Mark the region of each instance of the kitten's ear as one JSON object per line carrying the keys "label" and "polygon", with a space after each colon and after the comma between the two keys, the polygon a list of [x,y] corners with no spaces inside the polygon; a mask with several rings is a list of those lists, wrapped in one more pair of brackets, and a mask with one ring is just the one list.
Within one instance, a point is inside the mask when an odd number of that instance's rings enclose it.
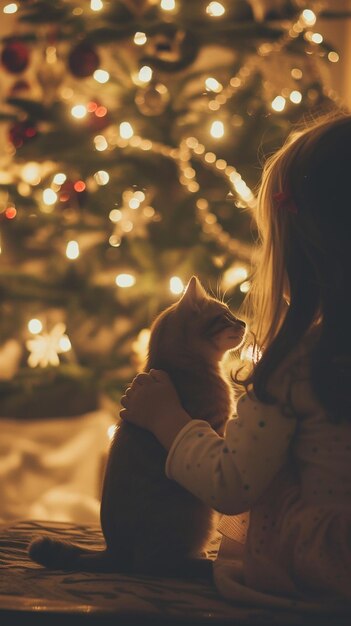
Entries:
{"label": "kitten's ear", "polygon": [[192,276],[187,286],[184,294],[179,302],[180,305],[195,309],[199,309],[202,303],[208,299],[208,297],[205,290],[196,276]]}

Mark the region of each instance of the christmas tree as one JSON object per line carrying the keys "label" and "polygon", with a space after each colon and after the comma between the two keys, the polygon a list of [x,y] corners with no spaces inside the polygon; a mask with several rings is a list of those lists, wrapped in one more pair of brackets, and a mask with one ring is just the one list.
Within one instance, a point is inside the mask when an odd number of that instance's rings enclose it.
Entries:
{"label": "christmas tree", "polygon": [[326,87],[328,75],[339,54],[318,33],[318,10],[302,1],[274,0],[225,0],[218,2],[195,0],[25,0],[15,3],[1,3],[2,21],[11,20],[13,31],[2,36],[0,70],[4,87],[1,108],[2,153],[0,163],[0,233],[1,239],[0,414],[10,416],[70,415],[94,408],[107,396],[115,402],[142,362],[150,325],[157,312],[177,299],[192,274],[197,274],[206,287],[226,291],[235,310],[250,287],[251,253],[256,231],[251,215],[263,157],[281,145],[292,125],[309,111],[338,105],[338,97]]}

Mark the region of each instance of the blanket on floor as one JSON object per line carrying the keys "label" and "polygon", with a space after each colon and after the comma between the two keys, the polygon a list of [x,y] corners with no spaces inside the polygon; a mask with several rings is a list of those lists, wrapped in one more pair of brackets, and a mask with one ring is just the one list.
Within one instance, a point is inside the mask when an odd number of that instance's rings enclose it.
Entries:
{"label": "blanket on floor", "polygon": [[[235,626],[253,624],[257,626],[302,626],[329,624],[333,619],[332,615],[306,616],[292,604],[289,610],[272,610],[230,603],[221,598],[211,584],[195,580],[167,579],[117,574],[101,574],[54,571],[49,571],[32,562],[27,555],[27,547],[33,537],[44,534],[92,548],[103,548],[103,539],[99,527],[56,522],[23,521],[9,527],[0,528],[0,623],[8,625],[10,616],[20,618],[22,614],[28,624],[28,615],[44,615],[51,626],[54,616],[61,616],[59,623],[67,624],[67,619],[73,618],[69,623],[80,624],[82,618],[91,624],[91,617],[95,615],[96,623],[102,624],[108,619],[116,626],[128,624],[149,624],[208,625]],[[337,615],[338,626],[349,623],[346,616],[344,623],[342,616]],[[215,547],[210,557],[215,557]]]}

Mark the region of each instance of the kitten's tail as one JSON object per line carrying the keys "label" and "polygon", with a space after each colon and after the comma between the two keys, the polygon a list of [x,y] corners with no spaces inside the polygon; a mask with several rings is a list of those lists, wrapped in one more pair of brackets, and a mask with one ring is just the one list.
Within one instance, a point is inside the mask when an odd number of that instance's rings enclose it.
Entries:
{"label": "kitten's tail", "polygon": [[106,572],[117,571],[116,565],[106,550],[95,551],[79,547],[69,543],[46,536],[35,538],[28,547],[28,553],[31,559],[40,564],[50,569],[55,569],[75,571]]}

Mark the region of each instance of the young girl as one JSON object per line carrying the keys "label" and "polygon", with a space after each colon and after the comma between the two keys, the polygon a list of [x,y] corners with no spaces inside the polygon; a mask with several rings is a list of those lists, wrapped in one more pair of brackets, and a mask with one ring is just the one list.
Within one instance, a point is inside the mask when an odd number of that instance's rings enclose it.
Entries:
{"label": "young girl", "polygon": [[309,128],[292,135],[284,146],[266,163],[255,216],[261,238],[256,272],[246,306],[248,318],[262,356],[244,381],[245,392],[238,400],[236,414],[229,422],[223,439],[209,425],[184,412],[172,383],[165,372],[155,370],[137,375],[122,400],[121,417],[152,432],[168,452],[165,470],[167,475],[224,515],[220,527],[223,536],[218,557],[214,564],[214,581],[220,593],[228,599],[283,605],[289,600],[344,602],[351,607],[351,354],[350,239],[351,115],[340,116],[321,120]]}

